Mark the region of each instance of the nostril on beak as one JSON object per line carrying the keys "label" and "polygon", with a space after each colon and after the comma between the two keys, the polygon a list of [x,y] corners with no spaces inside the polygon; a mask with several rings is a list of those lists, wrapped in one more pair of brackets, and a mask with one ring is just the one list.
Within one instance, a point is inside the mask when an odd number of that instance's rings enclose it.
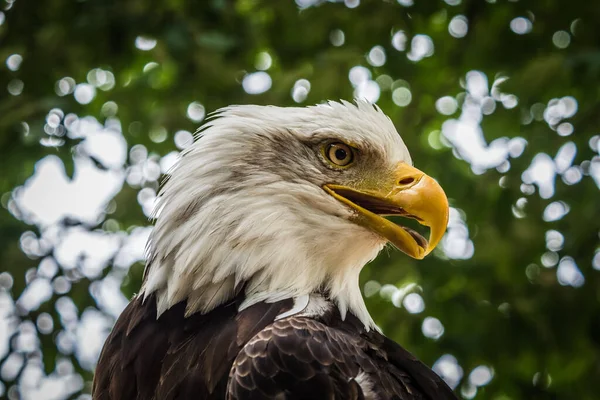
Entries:
{"label": "nostril on beak", "polygon": [[408,178],[404,178],[397,183],[400,183],[398,184],[403,186],[410,185],[415,182],[415,178],[411,177],[406,177]]}

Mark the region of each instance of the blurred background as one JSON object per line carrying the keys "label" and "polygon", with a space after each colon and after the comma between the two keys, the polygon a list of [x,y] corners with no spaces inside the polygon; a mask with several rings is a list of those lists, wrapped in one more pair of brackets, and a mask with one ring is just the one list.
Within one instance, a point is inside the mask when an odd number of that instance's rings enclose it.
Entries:
{"label": "blurred background", "polygon": [[600,6],[591,0],[329,0],[77,0],[0,0],[0,397],[11,399],[89,399],[92,375],[101,346],[117,316],[140,286],[145,242],[151,229],[150,215],[162,175],[172,166],[208,113],[230,104],[308,105],[331,99],[362,97],[378,104],[392,118],[419,168],[438,179],[447,192],[452,207],[448,231],[439,249],[424,261],[415,261],[396,251],[385,252],[361,274],[369,309],[382,330],[435,369],[465,399],[597,399],[600,392],[600,43]]}

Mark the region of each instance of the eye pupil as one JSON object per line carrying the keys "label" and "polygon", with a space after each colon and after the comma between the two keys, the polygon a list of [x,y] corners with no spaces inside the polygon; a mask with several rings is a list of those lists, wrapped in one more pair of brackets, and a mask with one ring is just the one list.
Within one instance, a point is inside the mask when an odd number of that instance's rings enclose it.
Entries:
{"label": "eye pupil", "polygon": [[347,155],[346,151],[343,149],[339,148],[335,150],[335,156],[339,161],[343,161],[346,159]]}
{"label": "eye pupil", "polygon": [[327,146],[324,150],[324,152],[329,161],[337,166],[342,167],[348,166],[353,162],[353,158],[354,154],[351,148],[347,145],[343,143],[332,143]]}

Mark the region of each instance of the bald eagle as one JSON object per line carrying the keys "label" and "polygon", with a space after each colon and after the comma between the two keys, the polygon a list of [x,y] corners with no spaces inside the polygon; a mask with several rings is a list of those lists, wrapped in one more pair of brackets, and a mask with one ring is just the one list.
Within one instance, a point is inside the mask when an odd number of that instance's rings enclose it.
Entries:
{"label": "bald eagle", "polygon": [[[393,341],[384,336],[367,311],[359,286],[359,272],[389,242],[409,256],[420,259],[432,251],[444,234],[448,218],[448,201],[442,189],[433,179],[414,167],[409,152],[390,119],[377,107],[358,100],[357,104],[332,102],[304,108],[244,105],[223,108],[201,128],[194,143],[183,153],[161,189],[156,210],[156,223],[148,244],[148,259],[141,290],[125,309],[105,342],[95,373],[92,397],[97,400],[167,399],[455,399],[453,392],[438,375]],[[429,241],[415,231],[384,218],[391,215],[411,218],[430,228]]]}

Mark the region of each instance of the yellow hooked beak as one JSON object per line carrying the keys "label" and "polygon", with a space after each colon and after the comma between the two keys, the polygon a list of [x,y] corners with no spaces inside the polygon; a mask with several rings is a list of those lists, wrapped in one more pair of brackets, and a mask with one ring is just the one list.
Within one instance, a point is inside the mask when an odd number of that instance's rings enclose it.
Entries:
{"label": "yellow hooked beak", "polygon": [[[394,173],[395,178],[391,187],[383,187],[379,190],[361,190],[341,185],[329,184],[325,185],[324,189],[335,198],[357,211],[354,221],[359,224],[387,239],[400,250],[413,258],[422,259],[432,251],[440,241],[444,234],[448,223],[449,207],[447,198],[443,190],[436,181],[421,171],[404,163],[399,163]],[[383,217],[394,215],[415,219],[421,224],[430,228],[429,242],[412,229],[395,224]]]}

